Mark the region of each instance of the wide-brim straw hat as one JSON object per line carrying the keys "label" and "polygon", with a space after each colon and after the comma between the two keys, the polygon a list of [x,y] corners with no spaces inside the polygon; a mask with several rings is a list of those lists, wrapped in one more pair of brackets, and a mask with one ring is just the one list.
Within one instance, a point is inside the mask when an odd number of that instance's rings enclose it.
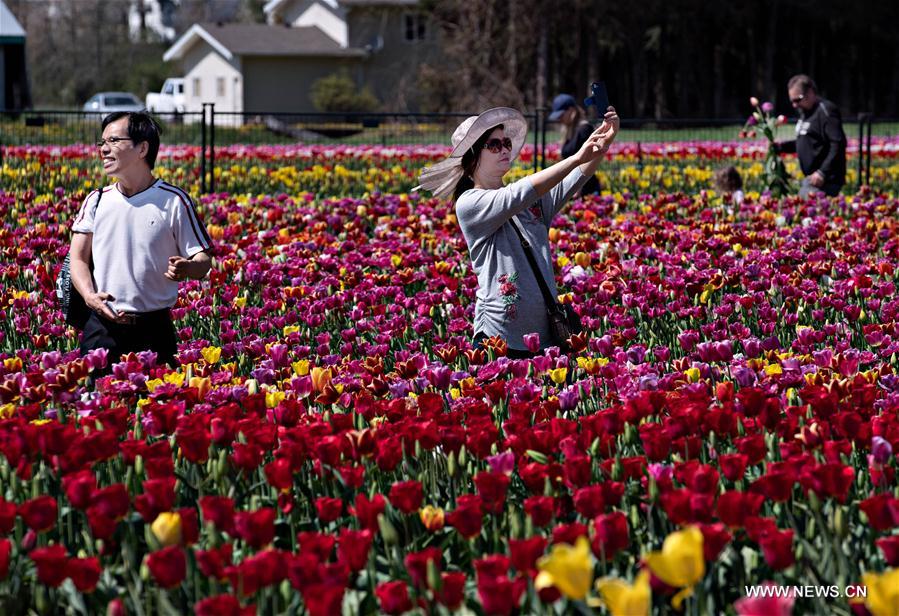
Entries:
{"label": "wide-brim straw hat", "polygon": [[485,111],[479,115],[466,118],[454,131],[451,140],[454,149],[445,160],[424,168],[420,175],[420,185],[412,190],[423,189],[430,191],[436,197],[442,198],[450,195],[463,175],[462,157],[484,133],[503,124],[505,136],[512,140],[511,162],[515,160],[524,144],[527,134],[527,122],[521,112],[508,107],[497,107]]}

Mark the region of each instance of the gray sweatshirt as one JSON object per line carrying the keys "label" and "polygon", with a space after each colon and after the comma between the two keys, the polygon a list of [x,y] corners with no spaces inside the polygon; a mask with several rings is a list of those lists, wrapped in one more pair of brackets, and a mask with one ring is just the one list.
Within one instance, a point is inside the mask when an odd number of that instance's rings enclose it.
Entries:
{"label": "gray sweatshirt", "polygon": [[501,336],[513,350],[527,350],[522,336],[535,332],[539,334],[541,348],[552,346],[545,303],[520,241],[509,220],[514,216],[528,241],[553,297],[557,294],[548,234],[553,218],[589,178],[576,168],[541,199],[527,177],[499,189],[471,189],[461,194],[455,205],[456,215],[466,242],[479,284],[475,309],[474,332]]}

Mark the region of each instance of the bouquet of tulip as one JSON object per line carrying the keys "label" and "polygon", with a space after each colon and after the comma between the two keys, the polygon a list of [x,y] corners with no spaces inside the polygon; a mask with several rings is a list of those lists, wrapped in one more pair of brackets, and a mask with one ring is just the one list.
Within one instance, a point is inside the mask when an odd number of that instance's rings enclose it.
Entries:
{"label": "bouquet of tulip", "polygon": [[754,110],[747,120],[740,134],[740,138],[755,138],[757,134],[756,126],[769,141],[764,167],[765,173],[765,185],[774,196],[783,196],[793,192],[790,183],[790,177],[783,162],[778,155],[775,138],[776,132],[776,127],[786,123],[786,117],[782,115],[773,116],[774,107],[772,103],[766,102],[760,104],[758,99],[754,96],[750,98],[750,103]]}

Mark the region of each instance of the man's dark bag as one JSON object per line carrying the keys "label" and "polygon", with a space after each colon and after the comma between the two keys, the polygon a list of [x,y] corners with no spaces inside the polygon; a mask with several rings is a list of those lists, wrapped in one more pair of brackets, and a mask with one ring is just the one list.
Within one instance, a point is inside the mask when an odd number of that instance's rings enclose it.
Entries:
{"label": "man's dark bag", "polygon": [[567,340],[573,335],[580,334],[583,330],[580,318],[570,305],[560,305],[552,295],[544,278],[540,271],[530,245],[525,238],[516,221],[513,217],[510,221],[512,226],[519,238],[529,264],[536,278],[545,302],[549,323],[550,332],[553,338],[553,342],[565,353],[571,353],[573,349]]}
{"label": "man's dark bag", "polygon": [[[90,316],[91,312],[80,293],[76,289],[72,281],[70,269],[70,254],[67,254],[56,280],[56,293],[60,308],[64,315],[66,323],[78,329],[83,330]],[[94,215],[98,207],[102,193],[102,188],[98,193],[97,199],[92,208]]]}

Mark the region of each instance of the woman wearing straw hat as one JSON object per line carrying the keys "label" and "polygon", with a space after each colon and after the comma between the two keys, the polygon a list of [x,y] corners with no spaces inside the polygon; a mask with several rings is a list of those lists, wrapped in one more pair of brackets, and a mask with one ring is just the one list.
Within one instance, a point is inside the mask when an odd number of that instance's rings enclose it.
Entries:
{"label": "woman wearing straw hat", "polygon": [[[489,337],[498,336],[505,340],[510,358],[529,357],[536,345],[542,349],[559,343],[552,340],[546,302],[522,240],[526,240],[552,298],[557,294],[549,244],[549,228],[554,217],[594,174],[599,161],[611,145],[619,129],[619,117],[611,106],[605,114],[604,120],[575,154],[547,168],[508,185],[503,185],[503,178],[523,146],[527,132],[527,123],[521,112],[500,106],[464,120],[452,134],[453,149],[448,159],[422,170],[419,186],[442,198],[454,196],[456,213],[478,280],[474,325],[475,345]],[[526,344],[524,335],[539,334],[539,345]]]}

